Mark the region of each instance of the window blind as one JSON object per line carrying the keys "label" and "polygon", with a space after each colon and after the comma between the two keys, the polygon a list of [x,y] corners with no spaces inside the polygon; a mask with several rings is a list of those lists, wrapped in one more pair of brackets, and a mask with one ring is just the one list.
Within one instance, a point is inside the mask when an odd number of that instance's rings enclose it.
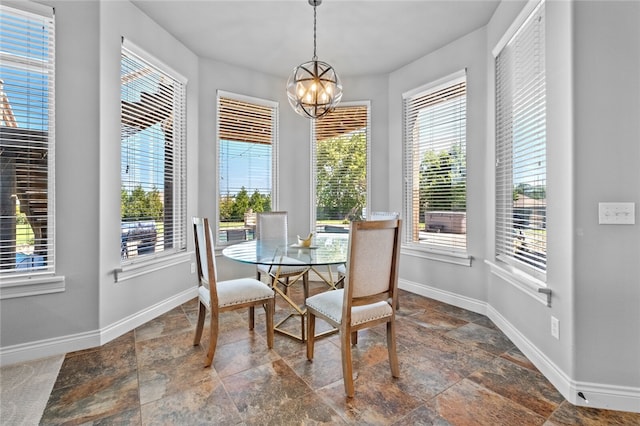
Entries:
{"label": "window blind", "polygon": [[466,76],[464,71],[404,95],[404,144],[405,204],[406,214],[405,242],[424,244],[437,249],[459,251],[466,250]]}
{"label": "window blind", "polygon": [[327,231],[332,232],[348,230],[349,221],[365,219],[368,200],[368,163],[370,117],[369,104],[342,104],[323,117],[312,122],[312,136],[313,142],[312,155],[314,191],[315,229],[319,232]]}
{"label": "window blind", "polygon": [[0,5],[0,103],[2,115],[0,125],[0,276],[22,276],[42,272],[50,273],[55,272],[55,257],[54,253],[55,221],[54,214],[55,162],[54,59],[54,9],[37,4],[25,3],[16,5],[21,8]]}
{"label": "window blind", "polygon": [[218,122],[218,211],[218,242],[228,242],[234,240],[249,240],[254,238],[256,212],[271,211],[274,198],[274,189],[275,151],[278,127],[278,104],[274,102],[232,94],[220,91],[218,95],[218,108],[217,112]]}
{"label": "window blind", "polygon": [[186,84],[180,76],[169,74],[123,45],[121,60],[121,251],[122,263],[129,263],[143,256],[150,257],[169,254],[186,249]]}
{"label": "window blind", "polygon": [[499,259],[543,279],[546,268],[546,128],[544,3],[540,3],[516,33],[497,55],[495,60],[496,72],[496,252]]}

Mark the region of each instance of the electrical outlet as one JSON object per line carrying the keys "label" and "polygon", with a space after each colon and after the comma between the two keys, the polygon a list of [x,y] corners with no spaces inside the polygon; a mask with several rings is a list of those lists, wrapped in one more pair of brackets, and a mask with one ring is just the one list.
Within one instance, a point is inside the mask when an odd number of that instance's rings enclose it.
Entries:
{"label": "electrical outlet", "polygon": [[195,263],[191,263],[191,274],[194,274],[196,271],[196,265]]}
{"label": "electrical outlet", "polygon": [[551,319],[551,334],[554,338],[559,339],[559,320],[556,318],[552,316]]}

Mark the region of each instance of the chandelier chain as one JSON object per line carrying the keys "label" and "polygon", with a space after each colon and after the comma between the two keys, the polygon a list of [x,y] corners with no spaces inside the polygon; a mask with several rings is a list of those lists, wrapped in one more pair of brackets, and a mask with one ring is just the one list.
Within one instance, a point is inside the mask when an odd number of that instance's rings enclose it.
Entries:
{"label": "chandelier chain", "polygon": [[317,60],[316,45],[316,3],[318,2],[314,2],[313,8],[314,10],[314,17],[313,36],[313,43],[314,47],[313,58],[314,61]]}

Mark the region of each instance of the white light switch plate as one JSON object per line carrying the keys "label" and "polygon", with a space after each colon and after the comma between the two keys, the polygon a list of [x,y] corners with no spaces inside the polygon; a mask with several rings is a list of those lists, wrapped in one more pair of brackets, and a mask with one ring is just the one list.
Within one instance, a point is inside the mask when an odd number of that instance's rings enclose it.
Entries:
{"label": "white light switch plate", "polygon": [[601,203],[599,205],[599,224],[635,224],[635,203],[629,202]]}

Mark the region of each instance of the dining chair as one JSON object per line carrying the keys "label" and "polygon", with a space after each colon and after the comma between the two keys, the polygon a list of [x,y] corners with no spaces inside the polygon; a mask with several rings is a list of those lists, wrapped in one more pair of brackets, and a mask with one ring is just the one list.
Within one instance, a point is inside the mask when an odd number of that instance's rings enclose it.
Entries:
{"label": "dining chair", "polygon": [[205,367],[209,367],[212,363],[216,348],[219,329],[219,317],[220,313],[249,307],[249,329],[253,331],[255,320],[255,306],[263,306],[266,312],[267,345],[270,350],[273,346],[274,336],[273,320],[275,307],[275,298],[274,291],[267,285],[253,278],[244,278],[218,281],[213,240],[208,218],[193,217],[193,223],[198,276],[198,291],[199,307],[194,346],[200,345],[206,313],[210,311],[210,340]]}
{"label": "dining chair", "polygon": [[[400,217],[398,212],[389,212],[375,211],[370,213],[368,220],[387,220],[396,219]],[[336,267],[338,277],[337,275],[336,287],[340,287],[343,285],[346,274],[346,264],[341,264]],[[399,306],[396,307],[399,308]]]}
{"label": "dining chair", "polygon": [[[270,277],[272,287],[280,283],[285,294],[288,294],[288,289],[302,278],[304,296],[305,300],[309,294],[308,273],[310,268],[305,264],[298,266],[282,266],[257,264],[257,279],[260,280],[263,273]],[[283,245],[288,244],[288,212],[283,211],[257,213],[256,220],[256,240],[269,240],[273,242],[279,242]]]}
{"label": "dining chair", "polygon": [[395,317],[400,246],[400,232],[402,220],[397,219],[378,221],[355,221],[350,224],[350,231],[346,278],[344,282],[344,288],[320,293],[306,299],[307,315],[307,359],[313,361],[316,317],[321,318],[339,330],[340,335],[343,378],[345,390],[348,397],[354,397],[354,390],[351,345],[357,344],[357,331],[385,323],[388,353],[392,376],[399,377],[399,367],[396,350],[395,325]]}

